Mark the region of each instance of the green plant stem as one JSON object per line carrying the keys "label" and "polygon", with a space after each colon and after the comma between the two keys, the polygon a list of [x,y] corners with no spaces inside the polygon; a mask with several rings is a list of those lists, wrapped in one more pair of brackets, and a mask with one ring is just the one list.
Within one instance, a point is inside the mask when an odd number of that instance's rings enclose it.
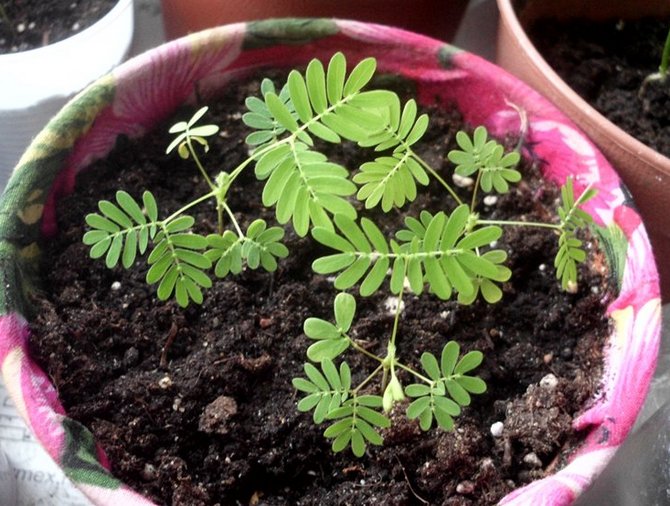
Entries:
{"label": "green plant stem", "polygon": [[563,226],[554,224],[538,222],[513,221],[497,220],[477,220],[477,225],[490,225],[513,226],[523,226],[543,228],[547,228],[561,231]]}
{"label": "green plant stem", "polygon": [[190,135],[186,138],[189,151],[195,162],[203,177],[209,186],[211,190],[215,190],[216,188],[211,179],[208,175],[203,166],[193,146],[192,141]]}
{"label": "green plant stem", "polygon": [[419,373],[410,367],[403,364],[399,362],[396,362],[396,364],[399,368],[404,370],[411,374],[422,381],[426,383],[431,384],[435,383],[434,381]]}
{"label": "green plant stem", "polygon": [[370,358],[375,360],[379,362],[383,362],[385,360],[384,359],[370,352],[361,346],[348,336],[346,336],[349,340],[350,343],[355,350],[365,355]]}
{"label": "green plant stem", "polygon": [[167,223],[179,216],[189,209],[213,197],[216,197],[218,190],[214,190],[200,197],[174,212],[160,223]]}
{"label": "green plant stem", "polygon": [[452,187],[448,183],[426,162],[413,151],[408,147],[407,149],[410,151],[415,160],[419,163],[443,186],[459,205],[463,204],[463,202]]}
{"label": "green plant stem", "polygon": [[661,76],[661,79],[665,79],[668,73],[668,69],[670,64],[670,31],[669,29],[666,39],[663,51],[662,53],[661,62],[659,66],[659,72]]}
{"label": "green plant stem", "polygon": [[351,391],[352,395],[353,396],[357,395],[358,391],[360,390],[371,381],[374,377],[378,375],[380,371],[384,368],[383,364],[380,364],[374,371],[359,384],[356,388]]}
{"label": "green plant stem", "polygon": [[471,202],[470,208],[470,212],[473,213],[475,208],[476,203],[476,199],[479,186],[482,175],[482,170],[478,170],[477,173],[477,177],[474,186]]}
{"label": "green plant stem", "polygon": [[240,238],[245,238],[245,236],[240,227],[232,211],[229,207],[225,202],[221,202],[222,206],[222,209],[226,211],[226,212],[230,218],[235,228],[237,233]]}

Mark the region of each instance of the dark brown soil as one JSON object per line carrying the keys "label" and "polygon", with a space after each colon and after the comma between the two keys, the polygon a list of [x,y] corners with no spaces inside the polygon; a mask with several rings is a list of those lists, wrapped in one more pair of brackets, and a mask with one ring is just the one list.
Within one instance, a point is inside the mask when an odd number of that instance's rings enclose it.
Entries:
{"label": "dark brown soil", "polygon": [[638,21],[625,21],[591,22],[576,20],[561,22],[546,20],[537,23],[528,31],[531,39],[545,59],[576,92],[614,123],[650,147],[670,157],[670,81],[650,83],[640,94],[642,83],[646,76],[658,71],[662,51],[670,24],[670,20],[643,19]]}
{"label": "dark brown soil", "polygon": [[79,32],[93,24],[109,12],[119,0],[0,0],[0,54],[20,52],[44,46],[67,38]]}
{"label": "dark brown soil", "polygon": [[[45,291],[33,325],[32,352],[51,377],[69,414],[91,429],[108,454],[115,476],[162,505],[411,505],[416,504],[493,505],[508,491],[560,468],[578,440],[570,422],[599,387],[603,347],[610,323],[602,316],[608,298],[601,274],[585,270],[577,295],[560,292],[552,267],[555,236],[534,229],[509,229],[499,246],[508,251],[515,281],[505,284],[504,302],[491,307],[479,302],[467,307],[428,296],[406,296],[398,340],[400,357],[415,367],[423,350],[438,353],[448,339],[458,340],[464,350],[479,349],[486,354],[481,374],[490,388],[457,418],[456,431],[422,433],[417,424],[403,419],[404,404],[393,409],[393,427],[384,431],[385,447],[371,447],[360,460],[347,452],[334,454],[309,414],[299,413],[291,378],[301,375],[308,341],[301,328],[308,315],[331,319],[335,291],[327,278],[313,274],[307,266],[324,251],[289,232],[286,240],[291,253],[274,275],[250,270],[214,283],[201,306],[181,310],[173,303],[156,302],[153,289],[144,283],[146,268],[141,262],[132,271],[107,270],[101,262],[91,260],[81,240],[85,213],[94,211],[99,198],[112,198],[118,188],[139,196],[143,188],[151,188],[166,214],[206,188],[192,165],[164,154],[168,124],[140,143],[122,141],[112,155],[80,178],[76,194],[59,205],[60,236],[45,246]],[[556,190],[540,188],[535,168],[526,166],[527,181],[482,212],[496,218],[545,219],[556,204]],[[209,167],[231,169],[246,156],[238,106],[223,101],[213,106],[223,133],[206,157]],[[353,334],[367,349],[383,355],[394,317],[385,307],[386,296],[381,294],[359,301]],[[419,150],[447,177],[452,169],[443,161],[461,121],[456,113],[433,114],[433,131]],[[229,199],[244,224],[257,212],[273,223],[273,212],[258,208],[260,187],[249,171]],[[413,216],[424,208],[436,210],[445,207],[444,194],[434,185],[408,209]],[[364,356],[350,352],[346,357],[359,381],[375,366]],[[195,221],[208,231],[216,225],[213,206],[200,207]],[[236,105],[255,88],[249,85],[229,94]],[[166,368],[159,365],[163,345],[173,337]],[[490,428],[496,421],[505,423],[501,437],[493,437]],[[392,212],[386,223],[398,228],[399,212]],[[336,158],[347,156],[350,148],[337,149]]]}

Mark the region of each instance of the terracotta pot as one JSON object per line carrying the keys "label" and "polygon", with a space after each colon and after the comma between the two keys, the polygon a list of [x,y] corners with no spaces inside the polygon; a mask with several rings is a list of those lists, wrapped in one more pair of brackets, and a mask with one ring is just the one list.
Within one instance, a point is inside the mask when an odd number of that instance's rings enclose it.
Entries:
{"label": "terracotta pot", "polygon": [[605,241],[615,260],[610,260],[616,295],[607,310],[614,323],[605,351],[605,367],[599,397],[590,401],[573,423],[584,437],[570,455],[570,463],[552,475],[519,489],[502,500],[502,504],[540,504],[560,506],[567,505],[593,480],[625,438],[642,406],[655,365],[660,335],[660,304],[658,278],[645,229],[636,211],[628,206],[619,179],[603,156],[563,114],[525,84],[489,62],[441,42],[394,28],[358,22],[323,19],[319,20],[276,20],[220,27],[171,42],[128,61],[92,85],[70,103],[42,131],[24,155],[0,201],[0,356],[4,381],[18,409],[46,450],[95,504],[115,506],[119,504],[144,505],[151,504],[110,475],[108,461],[87,430],[66,416],[48,376],[32,361],[27,344],[29,331],[30,295],[39,284],[40,243],[55,234],[55,203],[61,196],[72,191],[77,174],[112,149],[120,136],[139,137],[171,116],[184,103],[216,95],[234,79],[262,68],[302,66],[315,57],[326,60],[337,50],[344,51],[350,64],[368,56],[376,56],[380,72],[398,74],[414,81],[417,99],[423,103],[456,104],[466,122],[475,125],[484,124],[496,138],[524,131],[523,155],[541,161],[544,177],[559,184],[574,176],[576,194],[592,183],[599,194],[585,205],[598,224],[616,231],[616,241]]}
{"label": "terracotta pot", "polygon": [[607,119],[584,100],[563,81],[542,57],[527,36],[525,28],[538,19],[554,17],[560,19],[581,17],[598,20],[617,18],[632,19],[648,16],[670,16],[670,3],[666,0],[643,0],[632,2],[625,0],[528,0],[524,2],[509,0],[497,0],[500,12],[497,61],[501,66],[531,85],[547,97],[586,132],[618,171],[630,191],[647,227],[659,268],[664,303],[670,301],[670,262],[665,261],[670,255],[670,231],[664,219],[670,214],[670,159],[643,144]]}
{"label": "terracotta pot", "polygon": [[223,24],[271,18],[290,17],[331,17],[381,23],[406,29],[432,36],[441,40],[451,40],[459,24],[469,0],[281,0],[246,0],[242,1],[220,0],[161,0],[165,32],[169,40],[193,32]]}
{"label": "terracotta pot", "polygon": [[11,171],[32,139],[55,113],[76,93],[121,62],[129,50],[133,33],[133,0],[119,0],[109,13],[91,26],[68,38],[47,46],[27,51],[0,55],[0,146],[0,188],[4,187]]}

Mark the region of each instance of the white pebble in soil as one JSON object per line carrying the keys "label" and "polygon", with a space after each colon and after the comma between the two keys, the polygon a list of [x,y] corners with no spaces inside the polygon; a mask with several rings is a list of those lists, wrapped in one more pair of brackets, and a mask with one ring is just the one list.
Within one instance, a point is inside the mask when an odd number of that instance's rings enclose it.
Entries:
{"label": "white pebble in soil", "polygon": [[121,287],[121,283],[118,281],[114,281],[111,285],[111,289],[114,291],[118,291]]}
{"label": "white pebble in soil", "polygon": [[493,206],[497,203],[498,199],[499,198],[495,195],[487,195],[483,200],[484,205],[489,206]]}
{"label": "white pebble in soil", "polygon": [[396,297],[391,296],[386,299],[384,303],[384,307],[390,315],[394,315],[398,310],[398,305],[401,304],[399,309],[401,313],[404,309],[404,302],[400,300],[400,299]]}
{"label": "white pebble in soil", "polygon": [[455,173],[453,174],[452,175],[452,179],[455,185],[462,188],[468,188],[474,185],[474,181],[471,177],[461,176]]}
{"label": "white pebble in soil", "polygon": [[158,384],[161,389],[166,389],[172,386],[172,381],[170,377],[169,376],[165,376],[159,380]]}
{"label": "white pebble in soil", "polygon": [[504,428],[504,423],[499,421],[494,423],[490,426],[490,432],[493,437],[498,438],[502,436]]}
{"label": "white pebble in soil", "polygon": [[542,388],[551,389],[553,389],[557,387],[558,381],[557,377],[553,374],[548,374],[542,378],[539,383]]}
{"label": "white pebble in soil", "polygon": [[466,480],[464,480],[457,485],[456,490],[457,493],[463,495],[471,494],[475,491],[475,486],[473,482]]}
{"label": "white pebble in soil", "polygon": [[533,452],[531,452],[524,456],[523,461],[528,465],[532,467],[539,468],[543,467],[542,466],[542,462],[537,455]]}

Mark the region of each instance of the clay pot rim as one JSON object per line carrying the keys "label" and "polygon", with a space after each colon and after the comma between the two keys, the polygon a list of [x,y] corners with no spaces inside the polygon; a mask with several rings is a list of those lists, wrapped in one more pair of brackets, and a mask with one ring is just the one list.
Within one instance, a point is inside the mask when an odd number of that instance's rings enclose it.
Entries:
{"label": "clay pot rim", "polygon": [[[517,47],[528,54],[535,66],[533,71],[547,75],[552,91],[557,95],[565,97],[587,116],[591,117],[605,133],[607,137],[615,139],[621,148],[631,155],[644,160],[657,171],[670,174],[670,159],[629,134],[612,122],[598,111],[574,91],[552,68],[536,48],[527,35],[526,31],[519,20],[511,0],[496,0],[501,16],[501,20],[514,35]],[[550,100],[553,101],[552,97],[546,97]]]}

